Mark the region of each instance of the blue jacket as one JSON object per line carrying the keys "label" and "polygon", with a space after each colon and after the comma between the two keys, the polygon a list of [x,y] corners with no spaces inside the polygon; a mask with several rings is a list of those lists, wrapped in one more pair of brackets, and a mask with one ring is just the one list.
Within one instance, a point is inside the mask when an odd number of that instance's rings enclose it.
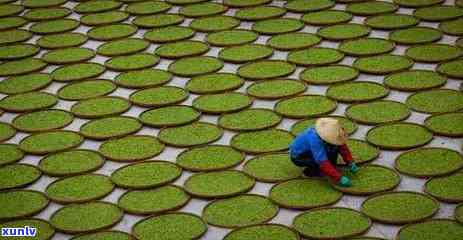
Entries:
{"label": "blue jacket", "polygon": [[333,145],[326,142],[321,139],[314,128],[308,128],[294,139],[289,148],[291,158],[299,159],[302,158],[306,159],[311,160],[320,165],[321,165],[323,161],[330,159],[336,161],[339,151],[339,146]]}

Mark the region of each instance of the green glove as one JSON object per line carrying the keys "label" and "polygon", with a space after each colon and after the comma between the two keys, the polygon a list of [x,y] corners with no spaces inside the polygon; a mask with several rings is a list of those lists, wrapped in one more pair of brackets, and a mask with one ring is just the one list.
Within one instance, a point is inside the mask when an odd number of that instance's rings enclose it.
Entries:
{"label": "green glove", "polygon": [[351,181],[348,177],[344,176],[342,176],[338,182],[337,184],[342,187],[351,187],[352,185]]}
{"label": "green glove", "polygon": [[355,162],[351,162],[350,167],[350,172],[354,174],[358,172],[359,171],[359,167],[357,166]]}

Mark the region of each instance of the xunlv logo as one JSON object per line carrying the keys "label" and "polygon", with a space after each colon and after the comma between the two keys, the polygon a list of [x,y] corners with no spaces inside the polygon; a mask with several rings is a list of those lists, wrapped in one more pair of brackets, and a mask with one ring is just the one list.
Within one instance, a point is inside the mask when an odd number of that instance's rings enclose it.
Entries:
{"label": "xunlv logo", "polygon": [[37,230],[36,232],[36,228],[27,226],[23,227],[13,228],[9,228],[5,227],[1,229],[1,236],[6,237],[32,237],[36,236]]}

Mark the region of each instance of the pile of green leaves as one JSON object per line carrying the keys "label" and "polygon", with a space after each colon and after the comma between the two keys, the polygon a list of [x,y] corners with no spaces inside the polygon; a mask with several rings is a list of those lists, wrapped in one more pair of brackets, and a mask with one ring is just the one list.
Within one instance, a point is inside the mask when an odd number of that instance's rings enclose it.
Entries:
{"label": "pile of green leaves", "polygon": [[1,142],[5,141],[9,139],[15,135],[17,131],[9,124],[8,123],[0,122],[0,142]]}
{"label": "pile of green leaves", "polygon": [[293,227],[303,236],[307,238],[322,238],[326,239],[335,238],[341,238],[359,235],[368,230],[371,224],[371,220],[355,210],[344,208],[322,208],[315,210],[305,212],[295,217],[293,221]]}
{"label": "pile of green leaves", "polygon": [[130,14],[126,12],[120,11],[108,11],[106,12],[89,14],[81,16],[80,20],[82,24],[91,26],[95,26],[111,24],[118,23],[123,21],[129,18]]}
{"label": "pile of green leaves", "polygon": [[236,229],[227,234],[224,238],[224,240],[239,240],[243,239],[256,240],[278,240],[282,239],[291,240],[298,240],[299,238],[298,234],[293,230],[283,225],[275,224],[263,224],[259,225],[251,226]]}
{"label": "pile of green leaves", "polygon": [[188,5],[183,7],[179,10],[179,13],[187,17],[194,18],[198,17],[202,17],[220,14],[226,12],[229,8],[219,3],[206,2],[205,3],[201,3]]}
{"label": "pile of green leaves", "polygon": [[384,82],[385,85],[390,88],[402,91],[410,91],[425,90],[442,86],[447,82],[446,78],[433,71],[425,70],[411,70],[405,71],[389,75],[389,76],[385,77]]}
{"label": "pile of green leaves", "polygon": [[185,77],[194,76],[215,72],[221,69],[224,64],[218,59],[213,57],[203,56],[201,57],[195,57],[183,58],[178,60],[174,62],[169,65],[168,70],[174,74]]}
{"label": "pile of green leaves", "polygon": [[108,202],[95,201],[93,202],[78,204],[73,204],[65,206],[56,211],[50,218],[50,222],[54,228],[60,231],[70,233],[83,233],[111,227],[121,220],[123,216],[123,211],[113,204]]}
{"label": "pile of green leaves", "polygon": [[446,44],[429,44],[425,45],[410,47],[405,51],[405,55],[416,61],[433,63],[434,62],[439,62],[452,60],[458,58],[463,55],[463,50],[455,46],[450,45]]}
{"label": "pile of green leaves", "polygon": [[380,15],[368,17],[364,20],[364,24],[370,27],[375,29],[388,30],[399,29],[411,27],[415,26],[419,23],[418,19],[410,15],[406,14],[383,14],[385,15]]}
{"label": "pile of green leaves", "polygon": [[202,32],[213,32],[227,30],[237,27],[240,23],[240,21],[239,20],[229,16],[214,16],[210,17],[207,17],[194,19],[190,24],[190,27],[195,30]]}
{"label": "pile of green leaves", "polygon": [[83,14],[108,11],[119,8],[122,4],[121,2],[110,0],[103,0],[101,1],[92,1],[84,2],[80,3],[74,7],[74,11],[78,13]]}
{"label": "pile of green leaves", "polygon": [[297,32],[295,33],[289,33],[276,35],[270,38],[267,42],[268,45],[273,48],[284,51],[294,50],[301,49],[313,46],[317,44],[321,41],[321,38],[314,34],[310,33],[305,33]]}
{"label": "pile of green leaves", "polygon": [[400,182],[400,175],[393,170],[379,165],[374,165],[372,164],[361,167],[359,171],[355,174],[348,172],[343,173],[352,180],[352,186],[348,188],[341,187],[334,184],[334,187],[343,192],[347,194],[356,195],[368,195],[391,190],[395,188]]}
{"label": "pile of green leaves", "polygon": [[80,22],[76,20],[72,19],[60,19],[56,20],[46,21],[34,23],[29,29],[29,31],[30,31],[37,34],[49,34],[66,32],[71,31],[77,28],[80,24]]}
{"label": "pile of green leaves", "polygon": [[174,42],[177,41],[187,39],[191,37],[195,34],[195,31],[190,28],[182,26],[170,26],[166,27],[153,29],[149,31],[146,32],[143,37],[147,40],[156,43]]}
{"label": "pile of green leaves", "polygon": [[78,175],[73,177],[63,178],[53,182],[47,186],[45,191],[48,197],[53,201],[61,203],[69,203],[84,202],[92,200],[99,199],[109,194],[114,188],[114,184],[110,181],[108,177],[104,175],[94,174],[89,174],[87,175]]}
{"label": "pile of green leaves", "polygon": [[92,49],[86,48],[73,47],[69,48],[52,50],[43,55],[42,58],[45,62],[52,64],[66,64],[82,62],[90,59],[94,57],[95,57],[95,53]]}
{"label": "pile of green leaves", "polygon": [[114,57],[105,62],[105,66],[110,69],[118,71],[125,71],[136,70],[151,67],[155,65],[160,61],[159,57],[153,54],[145,53],[139,53],[131,55]]}
{"label": "pile of green leaves", "polygon": [[86,137],[92,139],[102,140],[105,139],[125,136],[136,132],[142,128],[142,125],[138,119],[136,118],[124,116],[119,116],[117,117],[111,117],[93,120],[86,123],[80,127],[80,133]]}
{"label": "pile of green leaves", "polygon": [[421,20],[430,21],[442,21],[454,19],[463,16],[463,9],[460,8],[455,6],[445,5],[439,5],[435,6],[431,6],[418,9],[412,13],[414,16]]}
{"label": "pile of green leaves", "polygon": [[119,114],[124,112],[128,110],[131,105],[129,101],[123,98],[117,97],[101,97],[97,98],[94,98],[78,102],[71,107],[71,112],[78,116],[82,118],[97,118],[102,117]]}
{"label": "pile of green leaves", "polygon": [[307,66],[318,65],[323,65],[335,63],[340,61],[344,58],[344,54],[336,49],[320,47],[315,47],[302,50],[290,52],[287,57],[288,61],[297,65]]}
{"label": "pile of green leaves", "polygon": [[76,175],[95,170],[101,167],[105,162],[103,157],[97,152],[89,150],[74,150],[52,154],[42,158],[38,165],[41,171],[48,175],[53,176],[59,176],[57,177]]}
{"label": "pile of green leaves", "polygon": [[97,27],[93,28],[87,32],[88,37],[89,37],[95,40],[105,41],[118,39],[127,37],[132,35],[136,32],[138,28],[136,26],[129,24],[124,24],[120,23],[118,24],[114,24],[102,26]]}
{"label": "pile of green leaves", "polygon": [[234,16],[240,20],[251,21],[266,20],[264,19],[275,18],[280,17],[286,13],[286,11],[284,8],[273,6],[255,6],[257,7],[253,7],[240,9],[236,12]]}
{"label": "pile of green leaves", "polygon": [[13,144],[0,144],[0,153],[2,157],[0,159],[0,166],[7,164],[13,163],[18,161],[24,157],[24,153],[19,149],[17,145]]}
{"label": "pile of green leaves", "polygon": [[395,44],[392,42],[384,39],[378,38],[362,38],[360,39],[352,40],[341,43],[338,48],[340,51],[348,55],[359,56],[363,56],[383,54],[391,51],[395,48]]}
{"label": "pile of green leaves", "polygon": [[155,54],[161,57],[166,58],[179,58],[191,56],[201,55],[209,50],[209,46],[203,42],[191,40],[187,40],[183,41],[176,42],[163,44],[155,50]]}
{"label": "pile of green leaves", "polygon": [[240,133],[234,136],[231,141],[231,146],[241,151],[248,153],[255,154],[269,152],[282,151],[288,149],[289,145],[292,141],[294,137],[288,132],[284,130],[276,129],[271,129],[267,130],[264,130]]}
{"label": "pile of green leaves", "polygon": [[463,225],[459,223],[449,219],[433,219],[426,221],[406,226],[401,229],[397,235],[398,239],[403,240],[411,239],[416,240],[421,239],[438,240],[442,239],[453,240],[458,240],[463,233]]}
{"label": "pile of green leaves", "polygon": [[166,71],[159,69],[145,69],[143,70],[131,71],[118,75],[115,79],[115,83],[120,86],[127,88],[146,88],[159,86],[164,84],[168,82],[172,79],[172,74]]}
{"label": "pile of green leaves", "polygon": [[184,17],[178,14],[154,14],[156,15],[136,16],[132,22],[135,25],[144,28],[158,28],[165,27],[182,23],[184,21]]}
{"label": "pile of green leaves", "polygon": [[190,194],[197,197],[204,198],[217,198],[228,197],[240,194],[248,191],[255,185],[255,180],[246,174],[240,171],[234,170],[226,170],[224,171],[217,171],[206,173],[201,173],[195,174],[191,176],[185,181],[184,186],[186,191]]}
{"label": "pile of green leaves", "polygon": [[62,130],[63,131],[56,131],[44,132],[31,135],[25,138],[20,142],[19,146],[23,151],[34,154],[44,154],[56,152],[68,149],[73,148],[79,145],[84,141],[84,137],[75,132]]}
{"label": "pile of green leaves", "polygon": [[144,162],[127,165],[118,169],[111,174],[111,181],[120,187],[135,189],[141,189],[150,188],[158,186],[164,185],[173,181],[179,177],[182,173],[182,169],[172,163],[165,161],[146,161]]}
{"label": "pile of green leaves", "polygon": [[103,65],[96,63],[80,63],[78,64],[68,65],[57,68],[52,73],[53,80],[61,82],[66,82],[86,79],[96,77],[100,75],[105,71],[105,67]]}
{"label": "pile of green leaves", "polygon": [[39,179],[41,176],[41,171],[33,165],[27,164],[10,164],[4,166],[0,168],[0,190],[23,187],[32,183]]}
{"label": "pile of green leaves", "polygon": [[254,83],[247,88],[248,95],[258,98],[265,99],[277,99],[297,95],[304,92],[308,87],[302,82],[289,79],[277,79],[275,80],[270,80],[258,82]]}
{"label": "pile of green leaves", "polygon": [[426,119],[424,123],[427,128],[434,133],[440,135],[454,137],[458,137],[463,136],[463,125],[461,124],[463,121],[463,113],[448,113],[439,115],[431,116]]}
{"label": "pile of green leaves", "polygon": [[163,142],[169,145],[181,147],[185,147],[204,144],[212,142],[217,140],[223,135],[223,131],[215,125],[210,123],[201,122],[194,123],[182,126],[167,128],[161,130],[158,135],[159,139]]}
{"label": "pile of green leaves", "polygon": [[463,94],[462,92],[450,89],[437,89],[435,90],[430,90],[417,93],[409,96],[406,101],[406,104],[412,109],[419,112],[429,113],[433,114],[438,113],[452,112],[457,111],[463,109]]}
{"label": "pile of green leaves", "polygon": [[390,124],[378,126],[369,130],[367,134],[366,138],[368,142],[383,149],[408,149],[424,145],[425,144],[432,140],[433,135],[425,128],[420,125],[415,124],[411,123],[393,123],[395,124]]}
{"label": "pile of green leaves", "polygon": [[349,13],[341,10],[322,10],[324,11],[319,11],[311,12],[307,13],[302,16],[301,20],[307,24],[316,25],[326,25],[339,24],[343,23],[348,22],[353,18],[352,14]]}
{"label": "pile of green leaves", "polygon": [[151,1],[146,2],[142,1],[144,2],[136,2],[128,4],[125,10],[127,12],[134,15],[147,15],[160,13],[168,11],[171,7],[171,5],[165,2]]}
{"label": "pile of green leaves", "polygon": [[105,141],[100,147],[99,150],[102,155],[114,161],[135,161],[150,158],[155,156],[161,153],[164,149],[164,145],[161,143],[154,137],[142,135],[133,135],[117,139],[113,139]]}
{"label": "pile of green leaves", "polygon": [[208,95],[204,95],[197,98],[193,101],[192,106],[202,112],[217,114],[224,113],[233,112],[249,107],[252,103],[252,99],[248,96],[244,94],[236,92],[230,92],[228,93],[214,94]]}
{"label": "pile of green leaves", "polygon": [[350,81],[358,77],[359,71],[349,66],[343,65],[332,65],[330,66],[322,66],[310,68],[306,69],[300,73],[300,79],[307,82],[311,84],[317,85],[332,84]]}
{"label": "pile of green leaves", "polygon": [[307,209],[329,205],[333,204],[340,200],[343,194],[337,190],[333,189],[327,181],[320,179],[294,179],[275,185],[270,191],[269,195],[270,199],[279,205],[286,208],[303,209]]}
{"label": "pile of green leaves", "polygon": [[318,116],[326,114],[331,112],[335,110],[337,106],[336,102],[322,95],[303,95],[279,101],[274,107],[276,112],[284,116],[292,118],[302,118]]}
{"label": "pile of green leaves", "polygon": [[190,196],[181,188],[174,185],[168,185],[152,189],[142,190],[135,190],[129,191],[120,197],[118,201],[118,206],[125,210],[124,211],[135,214],[158,214],[167,211],[177,209],[186,204],[190,200]]}
{"label": "pile of green leaves", "polygon": [[242,130],[246,131],[251,130],[260,130],[275,126],[281,121],[281,117],[272,111],[265,109],[248,109],[242,111],[221,116],[218,121],[218,125],[226,129],[241,131]]}
{"label": "pile of green leaves", "polygon": [[199,216],[187,213],[169,213],[162,215],[149,217],[138,222],[134,225],[132,232],[137,239],[150,239],[150,238],[162,240],[177,239],[199,239],[207,230],[207,226]]}
{"label": "pile of green leaves", "polygon": [[302,173],[302,168],[298,167],[292,163],[288,154],[286,153],[276,153],[272,154],[268,154],[256,157],[246,162],[242,170],[260,181],[265,182],[278,182],[287,180],[299,177]]}
{"label": "pile of green leaves", "polygon": [[371,2],[351,3],[346,6],[346,11],[351,13],[355,15],[365,16],[374,15],[378,15],[395,12],[399,7],[396,5],[392,3],[388,2],[377,1],[373,1]]}
{"label": "pile of green leaves", "polygon": [[445,148],[422,148],[403,153],[396,158],[395,163],[395,168],[402,173],[419,177],[428,177],[445,175],[463,168],[463,156],[456,151]]}
{"label": "pile of green leaves", "polygon": [[47,131],[49,130],[58,129],[68,125],[74,120],[74,116],[70,113],[63,110],[59,110],[51,109],[49,110],[37,111],[20,115],[15,118],[12,123],[15,128],[22,131],[27,132]]}
{"label": "pile of green leaves", "polygon": [[353,105],[347,108],[345,114],[351,119],[360,123],[369,124],[374,124],[372,125],[394,122],[403,120],[409,117],[411,113],[407,105],[402,103],[388,100],[381,100],[372,102]]}
{"label": "pile of green leaves", "polygon": [[28,92],[36,90],[41,89],[49,85],[52,81],[51,75],[44,73],[32,73],[26,75],[16,76],[8,78],[0,82],[0,93],[10,95]]}
{"label": "pile of green leaves", "polygon": [[223,31],[215,32],[208,34],[205,40],[210,44],[216,46],[230,46],[237,45],[254,42],[257,38],[258,34],[248,30],[238,29],[236,30],[227,30]]}
{"label": "pile of green leaves", "polygon": [[408,69],[412,67],[414,63],[411,59],[400,55],[393,55],[385,54],[387,55],[382,55],[369,57],[359,58],[354,61],[353,66],[355,68],[362,72],[374,74],[386,74],[400,71]]}
{"label": "pile of green leaves", "polygon": [[285,4],[285,8],[292,12],[312,12],[327,9],[333,7],[336,3],[330,0],[315,0],[317,1],[309,0],[302,0],[300,1],[292,1]]}
{"label": "pile of green leaves", "polygon": [[387,223],[402,224],[420,221],[430,217],[436,213],[440,206],[438,202],[424,194],[413,192],[389,192],[371,197],[364,201],[362,205],[362,212],[376,221]]}
{"label": "pile of green leaves", "polygon": [[426,182],[424,191],[442,201],[452,203],[459,202],[463,201],[463,190],[461,186],[463,182],[463,172],[458,172],[448,176],[432,178]]}
{"label": "pile of green leaves", "polygon": [[453,60],[455,61],[444,62],[446,63],[439,64],[436,70],[438,72],[444,75],[454,78],[459,78],[459,79],[463,78],[463,60]]}
{"label": "pile of green leaves", "polygon": [[112,81],[104,80],[96,79],[98,80],[91,80],[75,83],[69,84],[63,87],[58,90],[57,95],[61,99],[73,101],[80,100],[104,96],[114,91],[117,87]]}
{"label": "pile of green leaves", "polygon": [[113,56],[131,54],[136,53],[142,51],[148,47],[150,43],[146,41],[141,39],[135,38],[125,38],[127,39],[118,40],[105,43],[101,45],[97,48],[97,53],[101,55],[108,56]]}
{"label": "pile of green leaves", "polygon": [[374,83],[376,82],[360,81],[356,81],[354,82],[346,83],[335,85],[329,87],[326,92],[326,96],[341,102],[363,102],[370,101],[386,97],[389,93],[389,89],[385,88],[382,84]]}
{"label": "pile of green leaves", "polygon": [[34,56],[35,55],[40,51],[40,48],[34,45],[30,44],[14,44],[16,45],[12,45],[0,46],[0,60],[12,60],[17,59]]}
{"label": "pile of green leaves", "polygon": [[254,61],[266,58],[273,54],[273,49],[265,45],[257,44],[247,44],[233,47],[225,48],[220,51],[218,57],[226,62],[239,63]]}
{"label": "pile of green leaves", "polygon": [[183,89],[178,87],[172,86],[163,86],[163,87],[143,89],[135,92],[129,96],[130,101],[137,105],[148,107],[160,107],[170,105],[184,101],[188,97],[188,93]]}
{"label": "pile of green leaves", "polygon": [[282,77],[289,75],[295,71],[296,67],[292,64],[285,61],[273,60],[262,60],[255,62],[251,63],[241,66],[238,70],[238,75],[244,78],[254,80],[275,78]]}
{"label": "pile of green leaves", "polygon": [[395,30],[389,34],[389,39],[395,42],[402,44],[419,44],[430,43],[438,40],[442,38],[442,33],[438,30],[433,28],[427,27],[423,27],[412,27],[404,29]]}
{"label": "pile of green leaves", "polygon": [[321,37],[329,40],[338,41],[357,38],[369,35],[370,31],[372,30],[368,27],[364,25],[352,23],[348,23],[344,24],[339,24],[320,28],[317,33]]}
{"label": "pile of green leaves", "polygon": [[0,204],[2,207],[0,210],[0,220],[4,220],[29,216],[33,215],[39,212],[43,209],[48,205],[49,201],[45,195],[41,192],[30,190],[11,190],[9,191],[4,191],[0,192]]}
{"label": "pile of green leaves", "polygon": [[43,48],[50,49],[60,48],[73,47],[81,45],[85,43],[88,39],[87,35],[81,33],[71,32],[69,33],[64,33],[58,34],[46,35],[38,39],[36,43],[39,46]]}
{"label": "pile of green leaves", "polygon": [[190,123],[198,119],[201,114],[190,106],[174,105],[175,106],[170,106],[153,109],[142,112],[139,117],[140,120],[143,124],[154,127],[166,127],[182,125]]}
{"label": "pile of green leaves", "polygon": [[0,65],[0,76],[3,77],[3,76],[18,75],[24,74],[41,70],[47,66],[47,63],[37,58],[27,58],[25,59],[2,62]]}
{"label": "pile of green leaves", "polygon": [[203,211],[203,219],[210,224],[215,226],[228,227],[226,228],[248,226],[265,222],[273,218],[277,213],[279,209],[277,205],[273,204],[270,200],[265,197],[258,195],[249,195],[245,194],[235,197],[221,200],[217,200],[207,205]]}
{"label": "pile of green leaves", "polygon": [[220,145],[207,145],[204,146],[193,148],[186,150],[179,155],[176,160],[177,164],[183,168],[192,171],[209,171],[225,169],[230,168],[241,163],[244,159],[244,155],[238,151],[228,146]]}
{"label": "pile of green leaves", "polygon": [[29,92],[15,95],[11,95],[0,100],[0,108],[1,108],[7,111],[18,112],[24,112],[43,109],[48,108],[56,104],[58,100],[56,96],[49,93],[41,92]]}
{"label": "pile of green leaves", "polygon": [[304,25],[299,19],[287,18],[278,18],[274,19],[271,19],[259,21],[254,24],[253,23],[252,30],[254,31],[263,34],[272,35],[276,34],[280,34],[298,31],[304,27]]}
{"label": "pile of green leaves", "polygon": [[185,89],[192,93],[201,94],[207,94],[218,93],[226,91],[233,90],[240,87],[244,84],[244,79],[243,79],[237,75],[230,73],[211,73],[213,74],[201,75],[193,78],[189,80],[186,84]]}

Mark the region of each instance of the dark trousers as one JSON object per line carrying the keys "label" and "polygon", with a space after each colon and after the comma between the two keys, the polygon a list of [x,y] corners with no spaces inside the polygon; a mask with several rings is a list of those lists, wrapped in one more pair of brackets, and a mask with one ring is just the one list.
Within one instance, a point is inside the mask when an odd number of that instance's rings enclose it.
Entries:
{"label": "dark trousers", "polygon": [[[304,173],[307,175],[320,175],[320,169],[319,164],[314,161],[310,156],[300,156],[296,158],[295,157],[291,157],[291,161],[297,166],[301,167],[305,167]],[[338,155],[333,154],[328,156],[328,160],[335,166],[337,165],[337,161]]]}

